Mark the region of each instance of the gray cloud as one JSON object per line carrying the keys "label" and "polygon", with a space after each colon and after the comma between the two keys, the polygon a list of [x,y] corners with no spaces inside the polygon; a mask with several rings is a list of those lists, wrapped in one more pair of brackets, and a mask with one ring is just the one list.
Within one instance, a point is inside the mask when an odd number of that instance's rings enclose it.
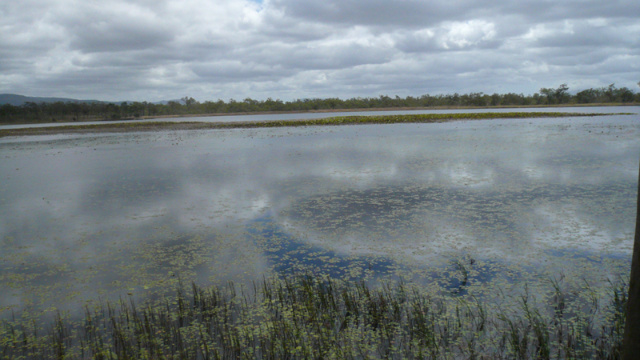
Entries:
{"label": "gray cloud", "polygon": [[282,0],[249,1],[161,0],[111,1],[108,5],[74,0],[17,1],[0,4],[0,92],[38,96],[61,96],[110,100],[150,100],[173,99],[188,95],[202,101],[217,98],[280,98],[376,96],[382,94],[413,95],[477,91],[534,93],[541,88],[567,83],[573,91],[582,86],[603,86],[612,83],[633,88],[640,78],[640,26],[637,21],[640,5],[631,1],[592,1],[570,2],[544,1],[383,1],[344,0],[340,1]]}
{"label": "gray cloud", "polygon": [[376,26],[408,26],[415,27],[426,23],[435,22],[443,15],[453,15],[455,5],[451,2],[433,1],[429,2],[413,0],[392,2],[381,0],[368,1],[350,0],[337,0],[321,1],[305,0],[301,1],[289,0],[274,0],[271,4],[282,9],[285,14],[289,16],[315,22],[340,24],[348,28],[354,24]]}

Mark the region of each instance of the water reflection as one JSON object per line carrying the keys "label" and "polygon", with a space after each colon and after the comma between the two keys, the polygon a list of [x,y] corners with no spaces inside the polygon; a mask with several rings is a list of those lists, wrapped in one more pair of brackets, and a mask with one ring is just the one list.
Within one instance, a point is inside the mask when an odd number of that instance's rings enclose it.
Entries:
{"label": "water reflection", "polygon": [[477,121],[449,123],[145,133],[0,139],[0,287],[0,306],[6,316],[9,308],[74,308],[77,301],[133,296],[140,299],[157,296],[181,281],[202,283],[249,282],[272,274],[311,271],[374,282],[400,278],[465,294],[469,289],[531,281],[560,272],[602,278],[629,273],[637,182],[640,126],[634,117]]}

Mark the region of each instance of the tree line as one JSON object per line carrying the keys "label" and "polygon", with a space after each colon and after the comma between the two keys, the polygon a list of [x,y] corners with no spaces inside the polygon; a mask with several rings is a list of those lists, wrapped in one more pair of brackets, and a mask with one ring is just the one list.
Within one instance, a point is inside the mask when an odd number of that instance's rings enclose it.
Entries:
{"label": "tree line", "polygon": [[565,83],[555,88],[541,88],[539,92],[529,95],[512,93],[500,94],[487,94],[480,92],[458,94],[410,96],[403,98],[398,96],[358,97],[347,99],[331,98],[299,99],[291,101],[284,101],[277,99],[256,100],[249,98],[239,101],[232,99],[228,101],[219,100],[199,102],[191,97],[185,97],[177,101],[172,101],[162,104],[146,102],[123,102],[119,104],[104,102],[58,102],[42,103],[28,102],[19,106],[7,104],[0,106],[0,123],[111,120],[116,120],[173,115],[179,116],[190,115],[265,112],[293,112],[385,108],[469,107],[559,105],[576,104],[617,103],[640,103],[640,93],[635,93],[626,87],[618,88],[613,84],[606,87],[585,89],[574,94],[569,93],[569,88]]}

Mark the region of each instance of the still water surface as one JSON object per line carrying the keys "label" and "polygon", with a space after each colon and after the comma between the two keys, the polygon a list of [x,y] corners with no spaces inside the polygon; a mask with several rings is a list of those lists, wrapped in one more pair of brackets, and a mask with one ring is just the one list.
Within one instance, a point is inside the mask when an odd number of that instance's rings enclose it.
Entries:
{"label": "still water surface", "polygon": [[401,279],[438,291],[482,296],[519,291],[526,282],[530,288],[547,286],[549,278],[579,279],[598,289],[612,279],[628,276],[632,248],[640,150],[640,123],[636,115],[584,118],[463,121],[438,124],[408,124],[77,135],[0,138],[0,318],[20,309],[78,309],[79,303],[131,296],[138,300],[152,298],[178,283],[224,284],[228,281],[247,284],[265,277],[296,273],[311,273],[376,283]]}

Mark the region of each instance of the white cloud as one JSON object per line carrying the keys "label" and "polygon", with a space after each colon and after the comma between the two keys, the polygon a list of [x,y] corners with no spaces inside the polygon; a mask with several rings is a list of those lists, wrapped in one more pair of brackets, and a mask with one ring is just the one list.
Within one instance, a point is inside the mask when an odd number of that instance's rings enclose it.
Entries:
{"label": "white cloud", "polygon": [[640,5],[630,1],[541,2],[537,1],[501,2],[459,0],[426,2],[414,0],[384,1],[344,0],[340,1],[266,0],[261,3],[247,0],[112,1],[107,4],[75,0],[2,2],[0,8],[0,92],[42,96],[62,96],[111,100],[156,100],[177,98],[187,94],[203,101],[218,98],[266,98],[343,97],[484,91],[533,93],[540,88],[566,83],[573,89],[581,84],[619,85],[633,88],[640,76],[636,60],[640,54],[640,26],[637,21]]}
{"label": "white cloud", "polygon": [[449,49],[453,47],[463,48],[480,44],[480,43],[489,41],[495,38],[496,34],[495,27],[493,23],[480,20],[472,20],[467,22],[457,22],[446,24],[444,28],[446,32],[440,40],[441,46],[446,49]]}

